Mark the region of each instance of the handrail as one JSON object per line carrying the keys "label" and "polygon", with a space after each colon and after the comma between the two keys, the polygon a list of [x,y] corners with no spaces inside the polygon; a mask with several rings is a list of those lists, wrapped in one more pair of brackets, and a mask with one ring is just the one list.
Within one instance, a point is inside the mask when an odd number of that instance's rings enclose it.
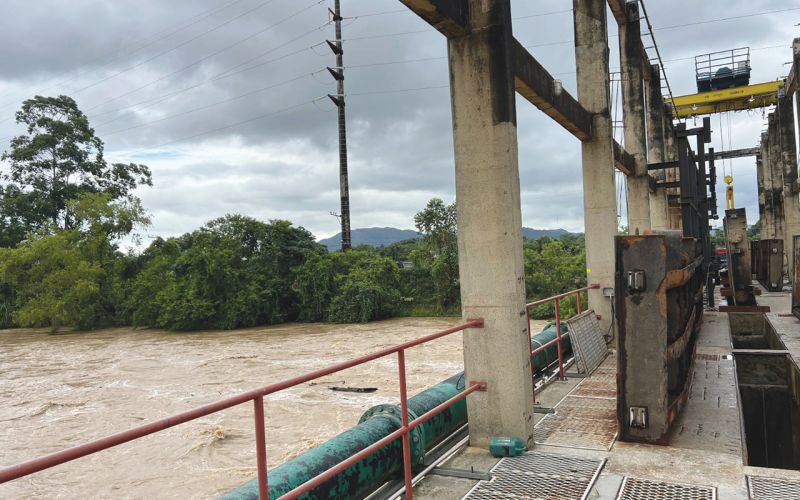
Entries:
{"label": "handrail", "polygon": [[269,499],[268,490],[263,397],[376,359],[397,353],[399,369],[402,422],[401,428],[280,498],[297,498],[364,457],[399,438],[403,438],[404,470],[407,499],[413,498],[411,479],[411,462],[409,433],[415,428],[450,406],[478,390],[486,390],[485,382],[470,382],[464,391],[410,422],[408,420],[405,368],[405,350],[469,328],[483,328],[484,320],[472,319],[450,328],[318,370],[243,393],[87,443],[4,468],[0,470],[0,484],[38,472],[175,426],[250,401],[254,401],[254,408],[258,472],[259,495],[261,499]]}
{"label": "handrail", "polygon": [[[533,341],[533,334],[531,330],[531,316],[530,311],[533,307],[552,302],[556,303],[555,304],[556,338],[534,349],[531,349],[531,366],[532,378],[535,373],[534,360],[534,356],[538,353],[543,351],[554,344],[557,344],[559,371],[559,376],[560,380],[564,381],[563,350],[562,341],[564,337],[569,336],[569,332],[562,335],[561,330],[560,303],[561,300],[570,296],[575,295],[577,300],[577,315],[582,313],[581,293],[593,289],[600,289],[600,284],[590,284],[589,286],[566,292],[561,294],[527,303],[525,307],[528,325],[529,341],[529,346]],[[536,402],[535,383],[535,379],[533,382],[533,397],[534,403]]]}

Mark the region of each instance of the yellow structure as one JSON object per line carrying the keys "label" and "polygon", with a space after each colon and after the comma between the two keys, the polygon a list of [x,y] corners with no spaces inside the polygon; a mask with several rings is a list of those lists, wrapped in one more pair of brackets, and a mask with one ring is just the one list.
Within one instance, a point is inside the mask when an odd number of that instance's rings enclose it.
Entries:
{"label": "yellow structure", "polygon": [[673,105],[673,116],[680,118],[730,111],[753,109],[777,104],[777,96],[778,90],[783,84],[782,80],[770,82],[681,96],[676,97],[672,100],[666,99]]}
{"label": "yellow structure", "polygon": [[734,192],[732,184],[733,180],[732,176],[728,175],[729,176],[725,176],[724,180],[727,185],[726,192],[726,209],[731,209],[735,208],[734,199]]}

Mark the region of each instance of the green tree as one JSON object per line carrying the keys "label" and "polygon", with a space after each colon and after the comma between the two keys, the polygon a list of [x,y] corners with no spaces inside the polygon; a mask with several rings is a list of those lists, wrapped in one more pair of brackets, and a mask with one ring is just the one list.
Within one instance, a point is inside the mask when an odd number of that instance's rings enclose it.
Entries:
{"label": "green tree", "polygon": [[460,299],[457,235],[457,226],[456,207],[455,202],[447,206],[441,199],[433,198],[428,202],[427,206],[414,216],[415,226],[423,235],[417,248],[410,253],[415,266],[421,271],[430,273],[434,286],[437,305],[443,310],[451,308],[457,305]]}
{"label": "green tree", "polygon": [[399,312],[400,303],[399,280],[399,269],[392,259],[382,256],[375,249],[352,249],[347,252],[336,252],[313,255],[301,266],[296,269],[296,288],[300,302],[300,319],[306,321],[328,321],[342,323],[364,322],[391,317]]}
{"label": "green tree", "polygon": [[87,119],[72,98],[63,95],[56,97],[37,96],[24,102],[15,116],[17,123],[25,126],[25,133],[12,139],[9,150],[2,154],[2,159],[10,163],[10,172],[2,177],[6,184],[0,191],[0,245],[13,246],[22,240],[25,233],[50,228],[71,229],[75,221],[75,214],[70,211],[70,201],[79,199],[85,193],[107,193],[111,200],[130,199],[132,190],[139,185],[152,185],[150,170],[145,165],[116,163],[109,165],[103,157],[103,142],[96,136]]}
{"label": "green tree", "polygon": [[0,248],[0,285],[13,290],[13,323],[22,326],[48,326],[55,330],[63,326],[73,326],[83,329],[113,323],[116,317],[116,298],[113,293],[113,266],[118,254],[117,240],[139,226],[148,224],[149,220],[138,203],[125,201],[111,202],[111,195],[87,193],[69,202],[67,207],[73,215],[73,228],[54,231],[34,233],[15,248]]}
{"label": "green tree", "polygon": [[[536,240],[526,240],[523,248],[525,263],[526,287],[529,301],[553,296],[586,286],[586,259],[584,238],[582,234],[562,237],[559,241],[547,237]],[[554,307],[551,303],[532,309],[532,317],[547,318],[554,316]],[[575,299],[571,297],[562,301],[562,317],[567,317],[576,311]]]}
{"label": "green tree", "polygon": [[268,224],[240,215],[229,215],[210,222],[195,232],[170,240],[156,240],[143,255],[144,264],[131,289],[129,311],[136,326],[156,326],[175,330],[228,329],[278,323],[297,318],[299,301],[293,286],[295,279],[294,268],[301,265],[309,254],[322,251],[310,233],[302,228],[295,228],[287,221],[273,221]]}

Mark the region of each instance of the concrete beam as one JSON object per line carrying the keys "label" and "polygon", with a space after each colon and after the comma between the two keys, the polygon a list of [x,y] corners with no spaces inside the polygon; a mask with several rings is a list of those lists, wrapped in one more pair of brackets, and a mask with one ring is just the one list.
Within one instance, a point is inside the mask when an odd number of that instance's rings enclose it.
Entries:
{"label": "concrete beam", "polygon": [[715,151],[713,156],[715,160],[724,159],[729,159],[754,156],[758,156],[762,155],[760,147],[755,147],[753,148],[747,148],[723,151]]}
{"label": "concrete beam", "polygon": [[757,187],[758,197],[759,216],[760,228],[760,238],[764,239],[768,239],[768,228],[770,224],[768,220],[769,215],[766,211],[766,197],[765,190],[766,186],[765,171],[765,166],[769,161],[768,134],[764,131],[761,135],[760,154],[756,158]]}
{"label": "concrete beam", "polygon": [[[612,324],[613,318],[610,300],[603,295],[603,289],[613,289],[615,268],[614,237],[617,231],[616,206],[615,162],[626,164],[627,153],[614,141],[610,111],[609,57],[606,7],[605,0],[573,0],[575,44],[578,101],[592,116],[593,138],[582,143],[582,172],[587,275],[589,283],[599,283],[601,288],[588,291],[589,305],[601,318],[600,322],[602,331],[607,331]],[[627,160],[629,172],[633,172],[635,166]]]}
{"label": "concrete beam", "polygon": [[625,148],[635,159],[635,175],[628,178],[628,218],[629,234],[642,234],[651,228],[649,179],[647,172],[646,133],[641,42],[638,2],[627,2],[625,6],[628,22],[619,26],[619,44],[621,67],[623,112]]}
{"label": "concrete beam", "polygon": [[627,176],[631,176],[635,174],[636,163],[635,162],[635,158],[629,153],[615,140],[613,140],[613,152],[615,165],[616,169],[622,172]]}
{"label": "concrete beam", "polygon": [[514,42],[512,34],[510,0],[469,0],[471,31],[465,36],[448,39],[448,48],[455,157],[458,236],[462,313],[465,318],[479,317],[485,320],[485,328],[466,331],[463,336],[466,380],[487,382],[487,391],[473,393],[467,401],[471,445],[487,448],[490,436],[514,436],[533,446],[533,404],[530,344],[525,311],[525,272],[522,248],[520,191],[513,63]]}
{"label": "concrete beam", "polygon": [[592,134],[591,125],[592,119],[590,114],[567,91],[562,89],[556,93],[554,79],[544,67],[515,38],[513,46],[516,91],[582,141],[590,140]]}
{"label": "concrete beam", "polygon": [[798,90],[800,79],[800,38],[795,38],[793,41],[793,63],[787,77],[785,86],[786,94],[784,95],[791,96]]}
{"label": "concrete beam", "polygon": [[608,0],[607,2],[612,14],[616,20],[619,25],[625,24],[627,22],[627,18],[625,12],[625,6],[626,0]]}
{"label": "concrete beam", "polygon": [[436,29],[448,38],[452,38],[466,36],[469,31],[469,5],[467,0],[399,0],[405,5]]}

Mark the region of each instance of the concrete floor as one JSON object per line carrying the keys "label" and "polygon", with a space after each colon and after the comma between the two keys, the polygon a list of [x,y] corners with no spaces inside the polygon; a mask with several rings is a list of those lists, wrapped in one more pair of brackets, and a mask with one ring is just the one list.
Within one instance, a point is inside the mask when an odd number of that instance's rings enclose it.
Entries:
{"label": "concrete floor", "polygon": [[[569,456],[608,460],[588,497],[592,499],[616,499],[624,477],[715,487],[719,499],[748,500],[747,475],[800,480],[800,472],[795,471],[749,467],[744,465],[738,394],[736,387],[728,314],[706,310],[698,340],[692,392],[685,408],[672,428],[668,446],[659,446],[618,442],[611,436],[611,445],[604,449],[603,442],[607,409],[585,421],[597,427],[576,431],[569,428],[570,406],[580,398],[595,407],[606,408],[608,398],[615,400],[614,394],[609,393],[609,376],[612,381],[616,366],[613,354],[589,379],[569,378],[565,381],[554,381],[536,396],[541,406],[555,408],[557,415],[536,414],[536,445],[532,451]],[[773,307],[768,317],[795,359],[800,359],[800,320],[787,314],[790,309],[790,293],[764,293],[758,303]],[[415,497],[423,499],[460,499],[476,485],[475,480],[429,475],[422,480],[415,489]],[[484,450],[466,447],[442,466],[452,468],[487,472],[499,462]],[[538,432],[543,428],[564,430],[585,436],[585,441],[577,437],[570,445],[559,432]],[[553,425],[565,413],[563,425]]]}

